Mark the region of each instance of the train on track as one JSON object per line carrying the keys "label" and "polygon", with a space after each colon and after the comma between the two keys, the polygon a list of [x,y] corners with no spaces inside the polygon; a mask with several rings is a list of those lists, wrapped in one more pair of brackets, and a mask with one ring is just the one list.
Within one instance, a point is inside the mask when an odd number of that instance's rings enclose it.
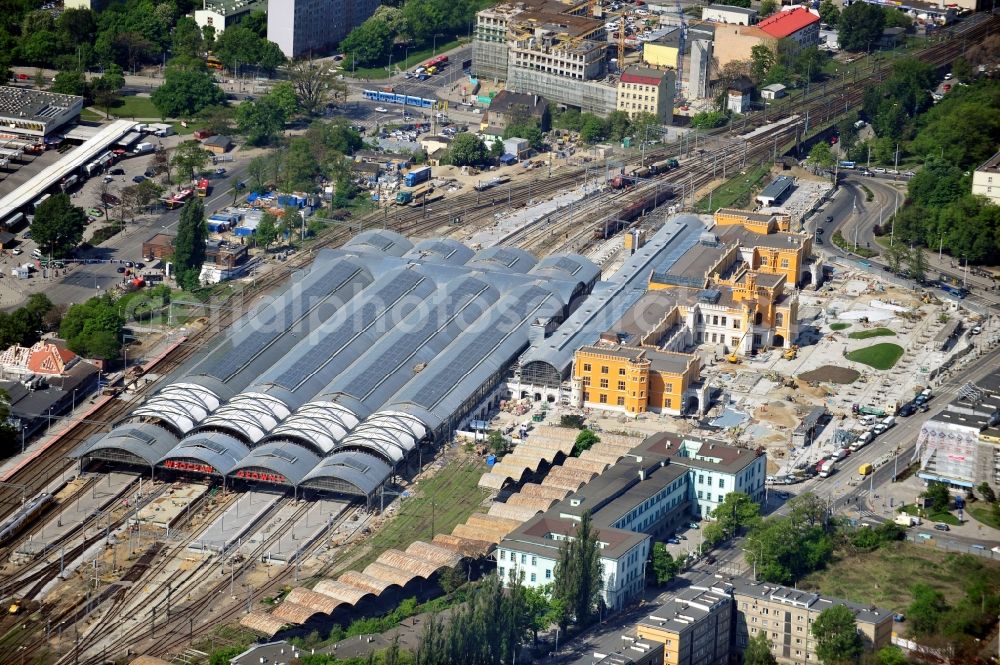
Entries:
{"label": "train on track", "polygon": [[667,158],[649,165],[632,169],[628,174],[622,173],[613,177],[611,181],[611,186],[616,189],[622,189],[633,186],[642,180],[652,176],[668,172],[679,167],[679,161],[675,158]]}
{"label": "train on track", "polygon": [[0,545],[5,544],[19,533],[51,505],[54,501],[54,497],[46,492],[42,492],[28,501],[0,525]]}

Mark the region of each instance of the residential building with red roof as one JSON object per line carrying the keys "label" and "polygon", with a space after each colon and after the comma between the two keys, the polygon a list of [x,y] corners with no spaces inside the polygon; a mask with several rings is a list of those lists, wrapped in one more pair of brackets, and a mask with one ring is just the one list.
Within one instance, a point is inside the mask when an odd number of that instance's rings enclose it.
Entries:
{"label": "residential building with red roof", "polygon": [[779,41],[794,44],[801,48],[807,48],[819,45],[819,31],[820,21],[817,15],[801,7],[777,13],[754,25],[749,26],[726,24],[715,25],[715,36],[714,53],[719,69],[729,62],[751,60],[753,46],[764,45],[776,53]]}
{"label": "residential building with red roof", "polygon": [[[618,81],[616,109],[627,113],[631,116],[644,112],[652,113],[664,124],[672,121],[674,94],[675,88],[675,75],[673,70],[667,69],[660,70],[642,66],[630,66],[622,73]],[[636,140],[643,140],[643,137],[636,137]]]}

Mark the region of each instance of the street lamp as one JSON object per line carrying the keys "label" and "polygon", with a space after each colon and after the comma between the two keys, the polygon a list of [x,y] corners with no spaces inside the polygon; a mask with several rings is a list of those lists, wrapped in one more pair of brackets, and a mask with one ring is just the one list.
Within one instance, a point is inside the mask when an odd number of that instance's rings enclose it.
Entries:
{"label": "street lamp", "polygon": [[433,37],[432,42],[432,57],[436,55],[436,38],[439,36],[443,36],[439,34],[435,34]]}

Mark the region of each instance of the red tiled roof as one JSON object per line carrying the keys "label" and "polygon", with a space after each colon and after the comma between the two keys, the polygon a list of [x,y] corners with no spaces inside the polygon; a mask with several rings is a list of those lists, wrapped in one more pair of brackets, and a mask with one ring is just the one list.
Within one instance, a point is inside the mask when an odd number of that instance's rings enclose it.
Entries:
{"label": "red tiled roof", "polygon": [[621,75],[620,81],[624,83],[630,83],[654,86],[658,86],[663,77],[649,76],[626,72]]}
{"label": "red tiled roof", "polygon": [[819,17],[813,14],[809,10],[802,7],[798,7],[789,11],[779,12],[758,23],[756,27],[762,30],[771,36],[779,39],[785,38],[806,27],[820,21]]}

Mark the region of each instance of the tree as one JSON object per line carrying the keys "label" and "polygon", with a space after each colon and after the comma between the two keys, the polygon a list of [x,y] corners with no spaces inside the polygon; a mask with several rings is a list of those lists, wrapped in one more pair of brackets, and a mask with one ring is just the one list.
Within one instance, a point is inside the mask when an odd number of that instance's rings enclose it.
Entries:
{"label": "tree", "polygon": [[117,103],[120,94],[126,83],[123,72],[117,64],[111,63],[105,69],[103,75],[99,78],[93,81],[92,86],[94,99],[97,104],[104,106],[106,114],[110,115],[110,107]]}
{"label": "tree", "polygon": [[496,137],[490,147],[490,156],[496,160],[504,154],[504,146],[502,140]]}
{"label": "tree", "polygon": [[582,120],[580,128],[580,137],[583,142],[590,144],[596,143],[605,139],[607,134],[607,127],[604,121],[599,117],[590,113],[586,113],[581,116]]}
{"label": "tree", "polygon": [[836,161],[829,143],[821,139],[814,144],[809,153],[808,161],[815,166],[823,168],[832,168]]}
{"label": "tree", "polygon": [[864,646],[856,625],[853,613],[846,606],[838,604],[823,610],[813,623],[811,630],[817,641],[816,654],[825,665],[833,665],[843,663],[856,663],[862,652]]}
{"label": "tree", "polygon": [[948,510],[950,506],[951,498],[947,485],[941,482],[933,481],[928,484],[927,488],[920,496],[928,500],[930,504],[930,508],[932,512],[939,512]]}
{"label": "tree", "polygon": [[727,0],[730,7],[731,6],[746,8],[751,8],[751,0]]}
{"label": "tree", "polygon": [[996,503],[997,499],[996,494],[990,485],[986,482],[983,482],[975,488],[978,493],[979,493],[983,500],[989,503]]}
{"label": "tree", "polygon": [[269,156],[259,156],[251,159],[247,166],[247,174],[251,190],[258,193],[266,191],[268,183],[275,175],[275,160]]}
{"label": "tree", "polygon": [[811,493],[806,493],[788,501],[790,511],[787,517],[773,517],[759,521],[750,531],[747,541],[750,545],[746,552],[746,560],[755,567],[758,578],[771,582],[790,584],[806,574],[824,566],[833,555],[832,527],[828,518],[828,512],[825,502]]}
{"label": "tree", "polygon": [[[629,114],[624,111],[617,110],[610,113],[607,119],[609,137],[613,140],[620,141],[630,134],[632,123]],[[643,140],[640,135],[637,140]]]}
{"label": "tree", "polygon": [[596,615],[603,586],[602,567],[600,561],[600,552],[597,545],[597,533],[594,528],[590,512],[586,511],[582,516],[574,538],[563,542],[560,548],[554,576],[553,597],[561,602],[561,613],[558,620],[563,632],[571,621],[581,626],[588,626]]}
{"label": "tree", "polygon": [[631,130],[635,140],[642,142],[659,140],[661,135],[661,121],[657,116],[649,112],[639,112],[634,115],[631,120]]}
{"label": "tree", "polygon": [[752,47],[751,52],[751,77],[755,82],[759,84],[766,79],[770,71],[776,63],[776,55],[774,51],[765,44],[759,44]]}
{"label": "tree", "polygon": [[32,231],[33,239],[43,252],[57,258],[61,258],[69,256],[82,239],[83,233],[86,223],[86,214],[83,209],[73,205],[66,194],[57,194],[50,197],[36,208]]}
{"label": "tree", "polygon": [[320,166],[307,139],[300,137],[295,137],[289,143],[288,147],[279,155],[277,179],[286,190],[302,190],[313,191],[316,186],[316,181],[322,172]]}
{"label": "tree", "polygon": [[750,638],[745,649],[743,661],[744,665],[777,665],[777,660],[771,651],[771,643],[767,636],[767,630],[760,630],[757,634]]}
{"label": "tree", "polygon": [[368,66],[374,64],[389,52],[393,37],[392,31],[388,23],[382,18],[373,16],[367,19],[360,25],[353,29],[341,43],[340,48],[350,55],[353,63]]}
{"label": "tree", "polygon": [[117,305],[109,293],[71,306],[63,317],[59,332],[61,337],[67,341],[68,348],[85,357],[103,359],[107,360],[117,358],[120,352],[121,332],[124,321]]}
{"label": "tree", "polygon": [[974,76],[972,67],[968,60],[964,57],[960,56],[952,63],[952,73],[955,79],[961,82],[970,82]]}
{"label": "tree", "polygon": [[457,166],[477,166],[485,164],[489,158],[489,153],[482,139],[471,133],[461,133],[456,136],[452,142],[448,156],[451,163]]}
{"label": "tree", "polygon": [[819,7],[819,14],[822,23],[832,27],[837,27],[841,13],[840,8],[831,0],[823,0]]}
{"label": "tree", "polygon": [[923,282],[926,277],[926,273],[928,266],[926,255],[923,247],[917,246],[911,248],[907,255],[907,260],[909,272],[909,276],[918,282]]}
{"label": "tree", "polygon": [[175,69],[168,68],[163,85],[154,90],[151,96],[152,102],[160,112],[163,118],[174,117],[190,117],[207,107],[224,103],[226,95],[207,72]]}
{"label": "tree", "polygon": [[264,98],[278,106],[284,114],[286,120],[294,117],[298,111],[298,99],[294,85],[289,81],[280,81],[272,86]]}
{"label": "tree", "polygon": [[691,127],[698,129],[708,129],[720,127],[724,125],[728,122],[728,117],[726,113],[719,111],[707,111],[694,114],[691,119]]}
{"label": "tree", "polygon": [[589,449],[595,444],[599,442],[600,438],[591,429],[583,429],[577,436],[575,440],[573,449],[572,456],[578,457],[585,451]]}
{"label": "tree", "polygon": [[310,61],[303,61],[294,65],[291,72],[291,80],[297,95],[299,106],[308,115],[316,115],[323,109],[339,99],[346,98],[347,92],[346,85],[337,79],[335,75],[323,65],[318,65]]}
{"label": "tree", "polygon": [[501,456],[509,452],[511,448],[510,442],[499,430],[491,430],[487,437],[487,445],[490,451],[497,456]]}
{"label": "tree", "polygon": [[674,559],[667,549],[666,544],[661,542],[657,542],[653,544],[652,561],[652,567],[657,583],[661,585],[665,584],[673,579],[679,571],[680,567],[680,562]]}
{"label": "tree", "polygon": [[871,661],[871,665],[909,665],[910,662],[903,651],[898,647],[894,645],[887,645],[873,654]]}
{"label": "tree", "polygon": [[284,127],[286,119],[285,111],[280,104],[266,95],[255,101],[245,101],[236,108],[236,120],[238,129],[246,138],[249,145],[265,145],[269,143],[281,132]]}
{"label": "tree", "polygon": [[503,135],[503,139],[516,138],[522,138],[527,140],[533,149],[540,150],[544,147],[544,137],[541,131],[536,124],[530,123],[528,124],[508,125],[505,129]]}
{"label": "tree", "polygon": [[89,92],[87,82],[82,71],[78,70],[71,70],[57,72],[50,90],[53,92],[70,95],[87,96]]}
{"label": "tree", "polygon": [[895,241],[885,250],[885,255],[887,266],[892,273],[897,274],[901,273],[903,264],[906,262],[909,253],[903,242]]}
{"label": "tree", "polygon": [[841,48],[850,51],[868,51],[873,45],[877,45],[885,25],[885,15],[880,6],[863,3],[853,3],[841,12],[838,22],[838,40]]}
{"label": "tree", "polygon": [[779,4],[777,0],[761,0],[761,2],[758,11],[758,15],[760,18],[764,18],[773,14],[778,10]]}
{"label": "tree", "polygon": [[911,634],[918,637],[936,633],[942,617],[948,609],[944,596],[934,588],[924,583],[916,583],[910,589],[912,600],[906,612]]}
{"label": "tree", "polygon": [[265,213],[262,217],[255,231],[255,237],[257,245],[264,248],[266,252],[270,246],[278,237],[277,224],[277,219],[272,213]]}
{"label": "tree", "polygon": [[194,19],[183,15],[177,22],[174,28],[172,38],[172,54],[177,55],[182,55],[194,58],[203,58],[205,50],[204,36]]}
{"label": "tree", "polygon": [[189,291],[198,288],[201,268],[205,259],[205,242],[207,234],[207,229],[205,224],[204,207],[200,198],[195,198],[188,201],[182,209],[178,226],[177,234],[174,240],[174,251],[173,260],[177,283],[182,288]]}
{"label": "tree", "polygon": [[713,510],[712,515],[715,521],[707,526],[704,536],[706,542],[712,541],[719,542],[712,535],[716,530],[724,537],[735,537],[742,529],[754,526],[759,520],[760,507],[747,493],[736,491],[728,493],[720,504]]}
{"label": "tree", "polygon": [[191,140],[179,144],[175,149],[171,161],[172,165],[185,178],[194,178],[198,172],[205,168],[210,158],[210,153],[206,150],[197,141]]}

